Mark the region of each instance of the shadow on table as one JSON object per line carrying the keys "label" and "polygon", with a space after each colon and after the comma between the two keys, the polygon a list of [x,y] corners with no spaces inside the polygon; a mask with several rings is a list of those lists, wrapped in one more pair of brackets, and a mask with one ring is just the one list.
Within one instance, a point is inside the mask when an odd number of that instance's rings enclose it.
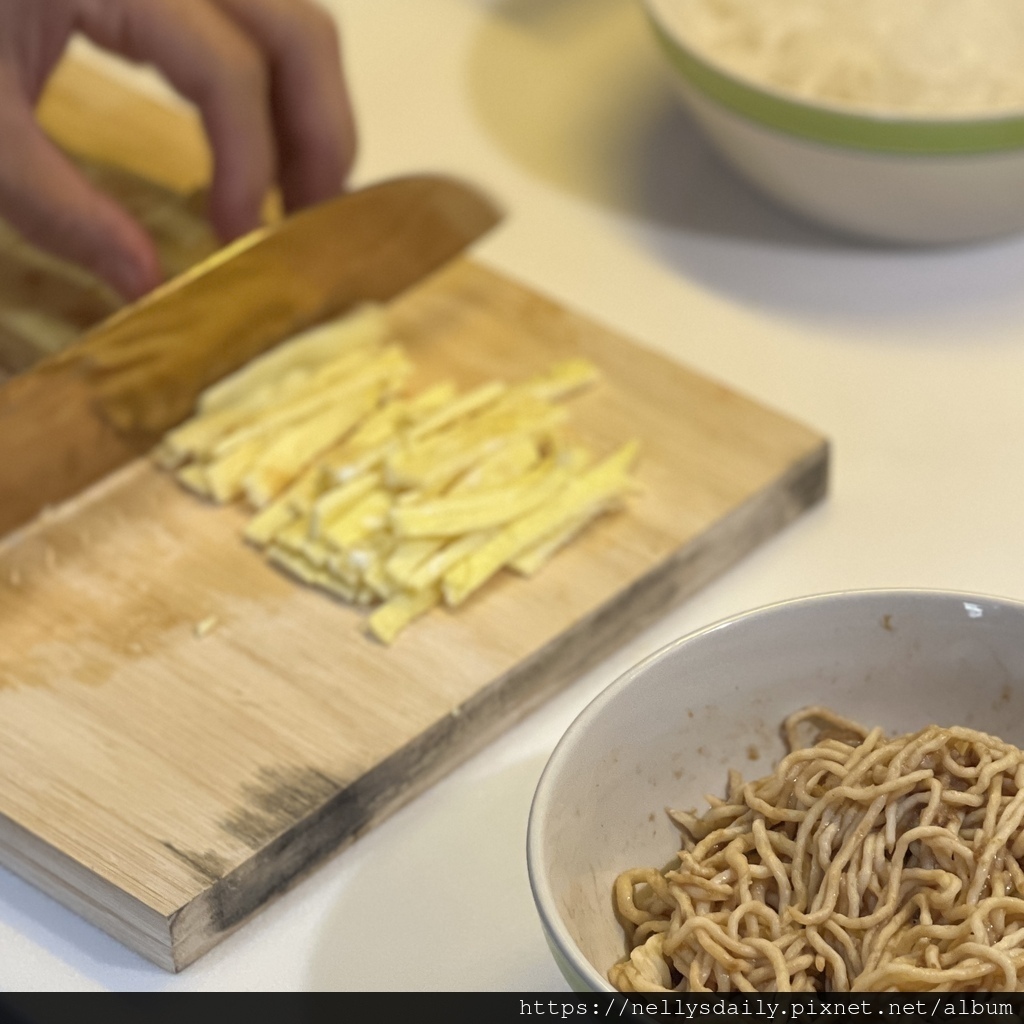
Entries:
{"label": "shadow on table", "polygon": [[938,319],[950,308],[965,312],[994,303],[1011,304],[1013,315],[1024,314],[1017,267],[1024,258],[1024,244],[1014,239],[963,247],[911,249],[853,241],[806,222],[774,205],[733,172],[719,157],[675,99],[638,0],[487,0],[488,15],[474,40],[467,59],[468,92],[480,125],[508,158],[531,175],[628,219],[635,241],[675,271],[744,304],[813,318],[819,315],[864,320],[919,315],[924,311]]}
{"label": "shadow on table", "polygon": [[532,899],[526,868],[525,836],[529,807],[545,758],[533,758],[497,771],[481,780],[467,802],[464,789],[446,789],[442,781],[428,811],[416,801],[400,812],[401,829],[384,822],[372,838],[374,853],[366,859],[336,905],[329,910],[319,939],[311,951],[307,991],[562,991],[566,987],[548,951]]}

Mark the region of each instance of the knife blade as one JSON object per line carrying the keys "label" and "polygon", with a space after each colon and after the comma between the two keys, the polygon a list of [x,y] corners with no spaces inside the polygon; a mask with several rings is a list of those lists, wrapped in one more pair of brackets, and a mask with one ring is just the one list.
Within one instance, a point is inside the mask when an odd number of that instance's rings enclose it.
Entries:
{"label": "knife blade", "polygon": [[0,536],[30,519],[43,508],[65,500],[149,448],[170,428],[189,415],[201,391],[281,340],[366,301],[387,301],[448,261],[497,223],[501,216],[493,203],[476,189],[445,176],[418,175],[381,183],[305,210],[272,227],[253,232],[104,321],[69,348],[0,387],[0,433],[8,455],[0,461]]}

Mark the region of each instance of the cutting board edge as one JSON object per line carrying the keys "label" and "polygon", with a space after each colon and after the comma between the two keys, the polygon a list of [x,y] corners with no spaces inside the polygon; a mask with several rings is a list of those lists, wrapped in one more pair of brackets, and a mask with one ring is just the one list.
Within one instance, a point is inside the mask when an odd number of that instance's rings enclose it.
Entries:
{"label": "cutting board edge", "polygon": [[[511,672],[493,681],[463,705],[351,785],[336,794],[172,915],[168,955],[157,962],[179,972],[214,947],[322,864],[429,787],[661,616],[670,608],[681,603],[827,495],[830,454],[828,441],[823,439],[768,486],[656,568],[647,573]],[[416,780],[402,788],[402,777]]]}
{"label": "cutting board edge", "polygon": [[[149,961],[166,970],[173,971],[171,915],[164,915],[33,834],[7,815],[0,814],[0,864],[21,879]],[[111,906],[122,908],[116,913]]]}

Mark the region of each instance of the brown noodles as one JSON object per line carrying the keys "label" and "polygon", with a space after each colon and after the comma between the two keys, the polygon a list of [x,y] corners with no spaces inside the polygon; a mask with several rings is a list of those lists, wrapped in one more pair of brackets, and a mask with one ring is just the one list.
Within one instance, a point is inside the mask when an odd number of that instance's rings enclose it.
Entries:
{"label": "brown noodles", "polygon": [[[709,797],[710,809],[701,816],[673,810],[684,840],[677,865],[665,870],[638,868],[621,873],[615,884],[615,906],[632,935],[632,952],[608,973],[620,991],[730,991],[1017,990],[1024,985],[1024,872],[1018,862],[1024,851],[1024,750],[972,729],[930,726],[918,732],[887,739],[878,727],[869,731],[820,707],[794,713],[783,725],[790,749],[772,774],[747,784],[733,771],[725,800]],[[813,724],[818,733],[811,745],[801,745],[798,735]]]}

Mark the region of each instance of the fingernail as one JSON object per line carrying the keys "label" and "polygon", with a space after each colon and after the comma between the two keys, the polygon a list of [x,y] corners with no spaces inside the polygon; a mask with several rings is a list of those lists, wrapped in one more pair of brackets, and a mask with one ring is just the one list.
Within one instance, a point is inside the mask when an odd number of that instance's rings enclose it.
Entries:
{"label": "fingernail", "polygon": [[159,268],[132,257],[123,256],[111,260],[101,272],[101,276],[125,298],[130,301],[140,298],[159,284],[162,278]]}

